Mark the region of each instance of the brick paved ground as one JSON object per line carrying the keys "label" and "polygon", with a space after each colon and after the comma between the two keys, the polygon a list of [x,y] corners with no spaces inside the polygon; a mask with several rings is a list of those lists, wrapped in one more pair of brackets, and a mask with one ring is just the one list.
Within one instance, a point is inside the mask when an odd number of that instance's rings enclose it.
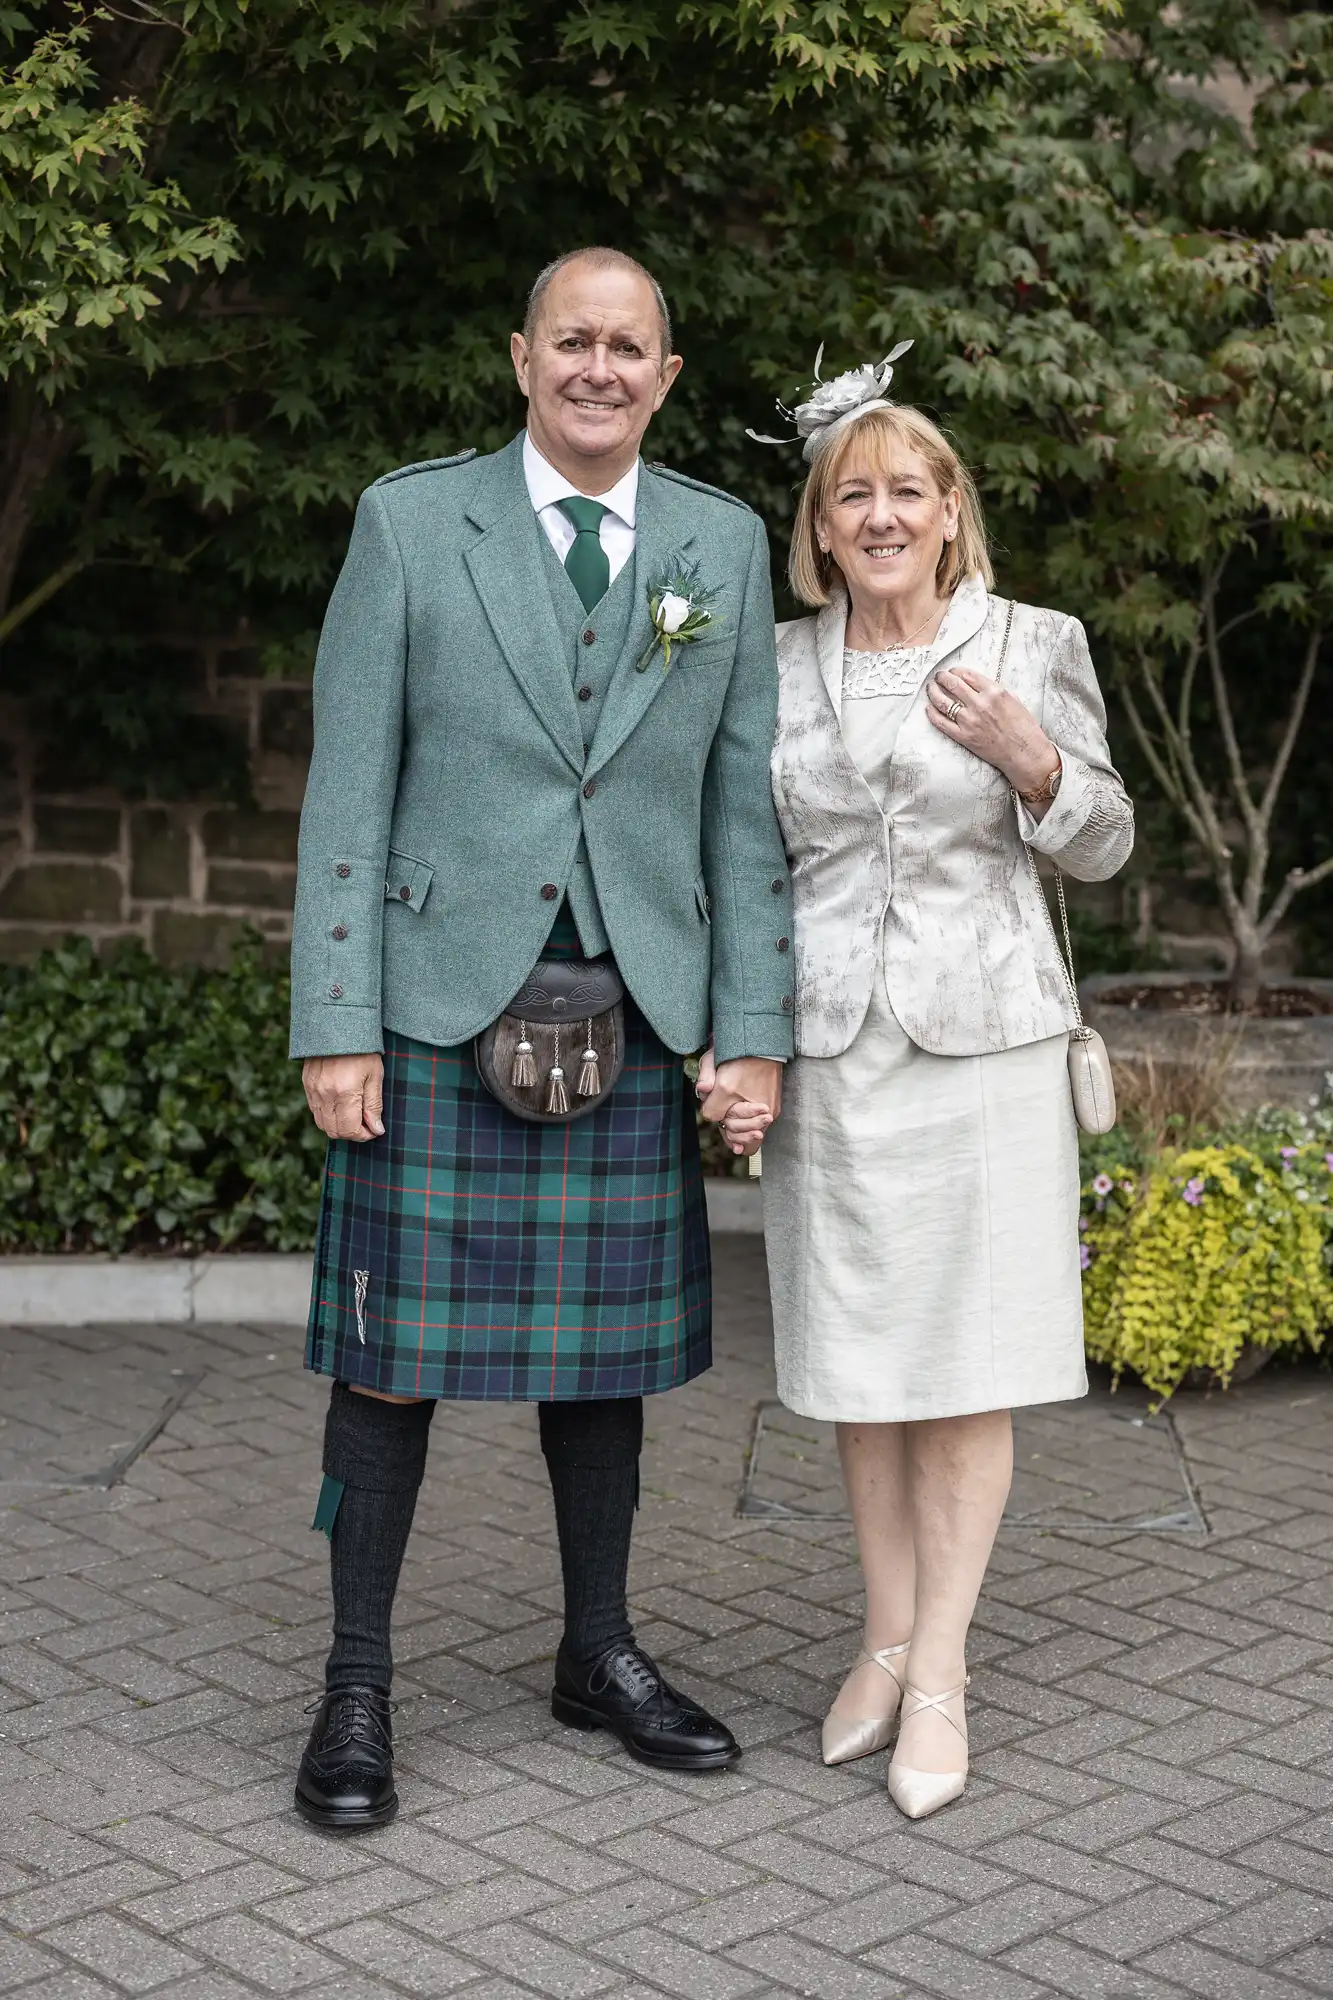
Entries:
{"label": "brick paved ground", "polygon": [[[779,1432],[784,1460],[757,1468],[760,1505],[809,1489],[823,1514],[737,1516],[744,1453],[770,1385],[759,1244],[731,1238],[722,1248],[720,1363],[708,1378],[651,1408],[634,1589],[643,1640],[733,1721],[747,1749],[740,1771],[706,1778],[652,1777],[603,1743],[559,1730],[544,1704],[558,1603],[552,1520],[530,1411],[442,1409],[398,1624],[402,1816],[386,1831],[344,1844],[310,1832],[290,1811],[290,1784],[325,1641],[323,1543],[310,1534],[323,1389],[300,1374],[292,1330],[9,1332],[0,1348],[0,1991],[57,2000],[146,1993],[192,2000],[300,1992],[340,2000],[395,1994],[752,2000],[799,1993],[825,2000],[1083,2000],[1268,2000],[1333,1993],[1333,1382],[1315,1372],[1267,1376],[1229,1399],[1183,1399],[1176,1420],[1208,1530],[1005,1528],[974,1633],[973,1776],[965,1801],[918,1827],[899,1819],[882,1790],[882,1760],[828,1772],[817,1761],[817,1722],[856,1643],[857,1581],[846,1524],[830,1516],[820,1453]],[[1068,1484],[1069,1438],[1036,1420],[1023,1445],[1032,1474]],[[174,1395],[180,1405],[120,1485],[93,1484]],[[1171,1519],[1169,1451],[1158,1437],[1144,1502]],[[1081,1456],[1111,1465],[1095,1439]]]}

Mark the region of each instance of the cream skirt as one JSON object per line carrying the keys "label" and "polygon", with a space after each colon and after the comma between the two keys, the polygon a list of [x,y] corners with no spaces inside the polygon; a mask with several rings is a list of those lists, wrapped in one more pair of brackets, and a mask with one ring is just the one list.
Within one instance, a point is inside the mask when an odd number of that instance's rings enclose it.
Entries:
{"label": "cream skirt", "polygon": [[851,1048],[836,1058],[797,1057],[785,1071],[783,1111],[764,1143],[762,1186],[780,1398],[793,1411],[817,1419],[850,1422],[916,1421],[1072,1398],[1086,1394],[1078,1241],[1079,1167],[1064,1035],[978,1057],[937,1056],[909,1040],[892,1010],[880,971],[865,1022]]}

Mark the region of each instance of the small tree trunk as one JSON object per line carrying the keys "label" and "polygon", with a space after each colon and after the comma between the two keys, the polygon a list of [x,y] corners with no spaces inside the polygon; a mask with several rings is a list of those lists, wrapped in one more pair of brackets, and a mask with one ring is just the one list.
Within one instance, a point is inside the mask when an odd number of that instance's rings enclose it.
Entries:
{"label": "small tree trunk", "polygon": [[1235,949],[1228,996],[1229,1006],[1233,1011],[1250,1012],[1256,1007],[1261,993],[1264,948],[1255,930],[1249,924],[1236,927],[1234,938]]}

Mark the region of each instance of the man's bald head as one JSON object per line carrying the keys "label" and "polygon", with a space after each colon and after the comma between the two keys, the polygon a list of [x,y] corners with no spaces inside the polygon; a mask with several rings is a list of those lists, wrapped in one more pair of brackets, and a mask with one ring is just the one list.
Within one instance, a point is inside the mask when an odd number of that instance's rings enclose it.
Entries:
{"label": "man's bald head", "polygon": [[593,269],[617,268],[637,276],[651,292],[658,320],[660,333],[660,358],[664,361],[672,353],[672,329],[668,307],[660,284],[644,266],[626,253],[606,246],[587,246],[566,253],[547,264],[538,275],[528,296],[523,329],[524,338],[530,346],[541,315],[546,295],[557,276],[574,264],[584,264]]}

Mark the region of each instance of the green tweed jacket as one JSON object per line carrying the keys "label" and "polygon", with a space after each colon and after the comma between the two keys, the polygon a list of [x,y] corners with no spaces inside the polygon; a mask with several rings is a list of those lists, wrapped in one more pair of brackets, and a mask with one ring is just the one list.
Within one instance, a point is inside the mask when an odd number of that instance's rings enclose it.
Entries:
{"label": "green tweed jacket", "polygon": [[[590,745],[585,748],[567,642],[561,637],[523,471],[521,436],[498,454],[405,468],[376,482],[361,497],[350,547],[325,620],[315,676],[315,748],[302,818],[293,942],[292,1056],[380,1051],[383,1027],[440,1046],[466,1041],[501,1014],[540,955],[583,838],[608,938],[626,985],[663,1042],[682,1055],[703,1046],[712,1030],[719,1061],[745,1055],[785,1058],[792,1053],[791,897],[768,776],[778,694],[768,558],[762,523],[731,497],[650,466],[640,470],[633,612]],[[698,564],[701,582],[717,590],[709,633],[635,671],[652,638],[647,587],[679,558]]]}

